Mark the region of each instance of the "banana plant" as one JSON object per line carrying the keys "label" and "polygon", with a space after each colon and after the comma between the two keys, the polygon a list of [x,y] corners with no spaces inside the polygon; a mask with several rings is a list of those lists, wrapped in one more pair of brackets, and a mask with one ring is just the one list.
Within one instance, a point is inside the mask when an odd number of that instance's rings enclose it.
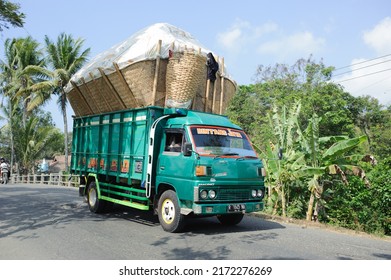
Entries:
{"label": "banana plant", "polygon": [[[362,179],[366,180],[365,174],[364,170],[357,165],[358,160],[367,158],[356,154],[350,155],[349,153],[353,151],[359,145],[367,140],[367,136],[361,136],[354,138],[349,138],[346,136],[337,136],[319,137],[319,124],[321,119],[315,113],[310,120],[308,126],[304,132],[298,131],[299,136],[298,140],[299,146],[305,157],[307,165],[301,168],[298,172],[300,177],[305,177],[310,178],[308,181],[308,187],[310,192],[310,196],[307,209],[306,220],[311,221],[314,211],[314,203],[317,210],[317,201],[322,198],[323,190],[323,186],[321,183],[322,176],[327,174],[334,175],[339,175],[344,183],[348,184],[347,172],[351,171],[352,174],[361,176]],[[323,148],[330,143],[334,143],[327,148]]]}
{"label": "banana plant", "polygon": [[298,128],[298,116],[300,112],[301,105],[300,102],[295,102],[288,111],[286,107],[282,107],[281,113],[275,105],[273,108],[273,114],[269,116],[269,121],[274,130],[275,139],[267,145],[264,151],[260,151],[267,170],[268,198],[268,205],[273,205],[273,214],[276,214],[279,207],[279,202],[281,202],[282,215],[286,217],[286,198],[285,187],[288,182],[293,181],[296,177],[296,171],[305,164],[303,154],[295,150],[294,144],[294,140],[297,136],[296,131]]}

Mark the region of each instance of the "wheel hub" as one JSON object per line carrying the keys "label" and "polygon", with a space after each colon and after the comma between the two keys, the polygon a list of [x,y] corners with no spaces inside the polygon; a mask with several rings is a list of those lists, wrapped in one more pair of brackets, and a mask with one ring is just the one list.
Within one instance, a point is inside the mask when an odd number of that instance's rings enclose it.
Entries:
{"label": "wheel hub", "polygon": [[90,189],[88,199],[89,199],[89,203],[92,207],[93,206],[96,204],[96,190],[94,189]]}
{"label": "wheel hub", "polygon": [[162,216],[166,224],[171,224],[175,217],[175,207],[172,201],[168,199],[167,199],[163,202],[162,211]]}

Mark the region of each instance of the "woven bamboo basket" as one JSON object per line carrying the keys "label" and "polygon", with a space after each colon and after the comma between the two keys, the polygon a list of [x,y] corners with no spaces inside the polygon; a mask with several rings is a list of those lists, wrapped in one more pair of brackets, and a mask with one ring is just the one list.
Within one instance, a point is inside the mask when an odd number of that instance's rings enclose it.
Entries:
{"label": "woven bamboo basket", "polygon": [[229,103],[232,98],[236,92],[237,86],[235,82],[221,75],[220,72],[217,72],[216,77],[216,81],[210,83],[209,88],[209,93],[207,93],[207,82],[206,78],[201,86],[197,91],[191,107],[194,110],[214,113],[217,114],[224,114]]}
{"label": "woven bamboo basket", "polygon": [[230,100],[236,92],[236,83],[217,72],[215,82],[209,84],[209,92],[207,93],[206,57],[192,51],[174,53],[171,59],[160,59],[159,66],[157,70],[157,60],[144,60],[130,64],[121,70],[114,63],[112,68],[106,75],[101,68],[101,76],[94,76],[90,74],[90,81],[79,80],[77,85],[73,82],[73,88],[68,92],[67,96],[76,116],[82,116],[102,113],[129,108],[138,108],[153,105],[159,106],[180,107],[190,108],[194,110],[224,114]]}
{"label": "woven bamboo basket", "polygon": [[167,66],[166,79],[166,98],[165,107],[182,107],[189,108],[193,99],[195,98],[199,90],[205,82],[206,78],[206,58],[200,54],[194,53],[194,51],[185,50],[184,52],[177,52],[170,58]]}

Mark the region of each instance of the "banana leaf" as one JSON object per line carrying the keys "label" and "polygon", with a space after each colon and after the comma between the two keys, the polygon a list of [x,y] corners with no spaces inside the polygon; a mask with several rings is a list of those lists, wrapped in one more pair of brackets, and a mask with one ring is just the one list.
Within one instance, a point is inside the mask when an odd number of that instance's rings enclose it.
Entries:
{"label": "banana leaf", "polygon": [[353,149],[359,145],[367,140],[367,136],[361,136],[354,138],[340,141],[331,146],[323,155],[323,160],[339,159],[337,158],[339,158],[347,152]]}

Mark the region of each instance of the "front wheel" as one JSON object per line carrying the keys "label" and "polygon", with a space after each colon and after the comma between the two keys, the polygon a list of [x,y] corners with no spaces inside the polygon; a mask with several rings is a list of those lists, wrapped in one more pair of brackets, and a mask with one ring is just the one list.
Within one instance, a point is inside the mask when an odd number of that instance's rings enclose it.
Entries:
{"label": "front wheel", "polygon": [[178,199],[175,192],[171,190],[167,190],[160,196],[158,204],[158,215],[159,221],[162,227],[165,231],[173,233],[181,231],[184,226],[185,220],[185,216],[180,213],[180,208],[179,204]]}
{"label": "front wheel", "polygon": [[244,214],[227,214],[225,215],[218,215],[217,217],[221,224],[229,226],[235,225],[241,222],[244,216]]}

